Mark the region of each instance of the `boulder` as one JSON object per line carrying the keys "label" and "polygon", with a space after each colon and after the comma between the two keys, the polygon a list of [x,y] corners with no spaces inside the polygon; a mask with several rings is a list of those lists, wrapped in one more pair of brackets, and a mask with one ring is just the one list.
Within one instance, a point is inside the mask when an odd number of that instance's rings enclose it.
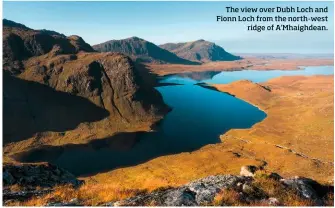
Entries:
{"label": "boulder", "polygon": [[254,176],[256,171],[257,171],[257,167],[255,166],[247,165],[249,166],[242,166],[241,168],[240,175],[243,176],[252,177]]}
{"label": "boulder", "polygon": [[192,182],[186,185],[185,186],[189,188],[191,191],[195,193],[195,199],[198,205],[206,204],[210,203],[219,192],[223,189],[231,188],[235,188],[239,182],[243,183],[249,179],[243,177],[231,175],[218,175],[216,176],[211,176],[201,179]]}
{"label": "boulder", "polygon": [[296,191],[301,197],[308,199],[317,199],[318,197],[318,195],[314,188],[318,188],[322,185],[319,184],[315,181],[311,179],[302,177],[294,176],[296,177],[285,179],[281,179],[280,181],[285,185]]}
{"label": "boulder", "polygon": [[196,206],[198,205],[195,199],[195,196],[196,194],[187,188],[183,189],[179,189],[171,191],[166,194],[166,198],[163,203],[162,205],[165,206]]}

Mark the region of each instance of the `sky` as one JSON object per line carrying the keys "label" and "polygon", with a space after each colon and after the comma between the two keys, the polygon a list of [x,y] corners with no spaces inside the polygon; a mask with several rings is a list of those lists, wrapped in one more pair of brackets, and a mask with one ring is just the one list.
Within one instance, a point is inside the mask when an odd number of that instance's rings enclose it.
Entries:
{"label": "sky", "polygon": [[[44,29],[53,30],[68,35],[79,35],[88,43],[92,45],[115,39],[121,39],[136,36],[157,44],[163,44],[169,42],[185,42],[203,39],[214,42],[230,52],[235,53],[334,53],[334,21],[333,2],[3,2],[3,17],[22,24],[34,29]],[[238,7],[236,8],[247,7],[267,8],[280,6],[307,7],[328,7],[328,13],[319,14],[315,13],[303,14],[314,16],[328,16],[329,22],[318,24],[327,26],[328,31],[308,31],[304,32],[288,31],[267,31],[263,32],[247,31],[246,26],[252,23],[240,22],[216,22],[216,15],[229,16],[239,16],[251,15],[243,13],[233,14],[226,11],[227,6]],[[303,15],[298,13],[292,14],[280,13],[286,15],[298,16]],[[253,15],[267,15],[263,13],[254,13]]]}

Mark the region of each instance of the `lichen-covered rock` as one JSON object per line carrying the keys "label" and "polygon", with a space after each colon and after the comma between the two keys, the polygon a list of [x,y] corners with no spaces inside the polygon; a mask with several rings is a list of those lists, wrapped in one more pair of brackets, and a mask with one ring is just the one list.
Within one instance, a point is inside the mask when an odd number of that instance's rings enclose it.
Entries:
{"label": "lichen-covered rock", "polygon": [[188,188],[181,188],[183,189],[173,190],[166,193],[166,198],[163,202],[163,205],[166,206],[196,206],[197,204],[195,198],[196,194],[193,192]]}
{"label": "lichen-covered rock", "polygon": [[11,201],[23,201],[33,197],[41,196],[49,193],[53,190],[49,188],[48,189],[40,190],[29,189],[18,191],[10,191],[10,190],[5,188],[3,191],[3,199],[5,203]]}
{"label": "lichen-covered rock", "polygon": [[[39,197],[52,192],[54,187],[58,185],[70,185],[76,188],[80,187],[84,182],[84,181],[76,179],[74,175],[65,170],[54,165],[48,163],[38,164],[12,164],[4,163],[3,166],[3,171],[4,175],[3,182],[3,200],[4,204],[8,203],[11,201],[24,201],[29,199],[33,197]],[[18,188],[11,190],[11,185],[17,185]],[[69,203],[70,205],[74,205],[74,203]]]}
{"label": "lichen-covered rock", "polygon": [[199,204],[205,204],[210,202],[214,199],[215,195],[221,191],[222,189],[233,188],[231,187],[236,187],[237,183],[241,182],[244,183],[244,182],[249,180],[249,178],[239,176],[229,175],[218,175],[216,176],[211,176],[198,180],[192,182],[186,185],[185,186],[189,188],[191,191],[195,193],[195,199],[198,205]]}
{"label": "lichen-covered rock", "polygon": [[[123,200],[104,204],[106,206],[146,206],[150,205],[155,206],[196,206],[213,205],[213,202],[216,196],[225,194],[231,191],[238,195],[238,198],[228,199],[229,200],[239,200],[232,203],[237,204],[243,204],[248,205],[257,204],[267,206],[279,206],[283,205],[276,196],[270,196],[263,190],[256,185],[254,183],[255,178],[247,176],[221,175],[214,176],[211,176],[194,181],[182,186],[174,188],[159,189],[150,193],[140,194],[140,195]],[[326,188],[310,179],[302,178],[295,178],[293,179],[283,179],[282,181],[286,186],[280,186],[284,192],[289,190],[286,188],[296,188],[303,194],[305,194],[305,198],[309,197],[308,199],[312,200],[316,205],[323,205],[322,197],[315,194],[316,190],[320,190]],[[231,204],[231,201],[220,201],[221,205],[227,205]],[[228,197],[232,197],[232,195],[228,195]],[[328,190],[328,195],[331,190]]]}
{"label": "lichen-covered rock", "polygon": [[9,164],[5,163],[3,166],[3,172],[5,173],[6,177],[3,178],[3,182],[4,186],[12,185],[16,184],[26,188],[43,187],[52,187],[56,185],[66,184],[70,184],[76,187],[82,185],[83,181],[76,179],[74,175],[73,175],[67,171],[56,166],[48,163],[42,164]]}
{"label": "lichen-covered rock", "polygon": [[216,176],[211,176],[201,179],[192,182],[183,186],[176,188],[170,188],[161,190],[153,191],[152,193],[139,195],[125,200],[119,201],[112,203],[112,205],[117,206],[144,206],[148,205],[163,206],[192,206],[207,205],[211,203],[216,195],[223,189],[231,188],[235,188],[239,182],[244,183],[250,180],[250,178],[246,177],[230,175],[220,175]]}
{"label": "lichen-covered rock", "polygon": [[317,183],[317,182],[313,180],[308,178],[300,177],[296,176],[296,177],[285,179],[281,179],[281,182],[287,186],[295,190],[299,194],[303,197],[307,199],[316,199],[318,198],[318,194],[315,190],[322,189],[321,185]]}

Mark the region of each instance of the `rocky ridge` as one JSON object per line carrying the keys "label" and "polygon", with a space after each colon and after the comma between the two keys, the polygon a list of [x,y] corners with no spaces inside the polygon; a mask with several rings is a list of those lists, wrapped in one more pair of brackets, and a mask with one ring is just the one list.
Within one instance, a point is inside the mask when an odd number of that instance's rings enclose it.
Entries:
{"label": "rocky ridge", "polygon": [[198,64],[195,62],[190,61],[179,57],[172,53],[164,49],[163,49],[152,43],[143,39],[136,37],[126,38],[128,39],[116,40],[112,40],[99,44],[92,46],[96,51],[103,52],[119,52],[129,56],[133,58],[136,62],[153,63],[162,63],[167,64],[165,63],[176,64]]}
{"label": "rocky ridge", "polygon": [[217,61],[232,61],[241,59],[241,57],[233,55],[224,50],[223,48],[219,46],[214,43],[207,41],[201,39],[196,41],[191,42],[177,43],[168,43],[161,45],[160,46],[160,47],[169,51],[173,53],[182,58],[192,61],[204,62]]}
{"label": "rocky ridge", "polygon": [[10,73],[18,74],[24,70],[24,61],[32,57],[41,55],[49,53],[53,50],[57,50],[57,54],[73,54],[77,53],[81,51],[88,52],[94,52],[94,49],[81,38],[77,36],[73,36],[67,37],[65,35],[58,33],[54,31],[46,30],[35,30],[25,26],[25,25],[8,20],[4,19],[3,22],[3,69],[12,72]]}

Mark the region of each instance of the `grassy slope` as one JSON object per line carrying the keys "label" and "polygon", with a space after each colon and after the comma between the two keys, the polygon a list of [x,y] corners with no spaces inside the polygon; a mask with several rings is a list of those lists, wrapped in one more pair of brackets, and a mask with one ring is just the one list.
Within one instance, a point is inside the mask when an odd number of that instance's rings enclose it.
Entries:
{"label": "grassy slope", "polygon": [[221,91],[228,92],[259,107],[265,111],[268,115],[266,119],[260,123],[255,125],[250,129],[242,130],[232,130],[221,136],[222,141],[228,143],[236,143],[236,139],[241,139],[248,140],[248,143],[243,144],[244,151],[248,151],[253,152],[255,156],[263,158],[269,163],[268,167],[278,172],[288,175],[296,174],[303,175],[325,181],[333,179],[333,153],[334,155],[333,127],[334,107],[333,76],[319,76],[307,77],[297,76],[295,77],[282,77],[271,80],[262,84],[271,87],[271,92],[267,92],[262,97],[258,91],[265,92],[259,88],[255,90],[255,84],[248,82],[238,82],[227,85],[213,85]]}

